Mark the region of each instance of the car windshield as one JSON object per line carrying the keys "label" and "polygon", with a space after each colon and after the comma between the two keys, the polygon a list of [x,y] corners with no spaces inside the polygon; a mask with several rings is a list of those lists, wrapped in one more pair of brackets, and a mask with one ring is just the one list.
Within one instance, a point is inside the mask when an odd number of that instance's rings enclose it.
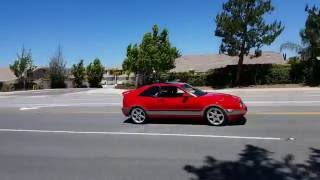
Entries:
{"label": "car windshield", "polygon": [[205,92],[199,89],[195,88],[188,84],[184,84],[182,88],[186,91],[199,97],[199,96],[203,96],[204,95],[208,93],[206,92]]}

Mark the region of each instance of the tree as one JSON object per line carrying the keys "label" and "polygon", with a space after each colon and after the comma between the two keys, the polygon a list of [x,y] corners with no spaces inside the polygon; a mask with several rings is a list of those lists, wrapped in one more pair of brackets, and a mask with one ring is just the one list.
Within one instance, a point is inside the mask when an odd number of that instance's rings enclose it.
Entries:
{"label": "tree", "polygon": [[[149,82],[152,80],[158,79],[160,74],[166,72],[175,67],[175,59],[181,55],[177,48],[172,46],[169,40],[169,34],[167,29],[163,29],[159,34],[159,29],[157,25],[153,25],[152,32],[145,33],[143,38],[141,44],[130,44],[127,48],[127,56],[123,63],[123,70],[135,73],[137,77],[136,84],[141,85]],[[139,79],[140,75],[142,77],[141,82]]]}
{"label": "tree", "polygon": [[83,86],[83,82],[85,78],[86,72],[86,70],[84,66],[84,65],[82,58],[78,64],[74,64],[71,70],[72,75],[73,74],[75,81],[76,87],[79,88]]}
{"label": "tree", "polygon": [[290,41],[286,42],[282,44],[281,43],[280,50],[281,52],[285,50],[288,50],[293,51],[300,55],[301,60],[303,60],[304,61],[309,59],[310,57],[310,47],[304,46],[306,45],[301,45],[297,43],[289,42]]}
{"label": "tree", "polygon": [[316,7],[314,6],[310,9],[307,5],[305,11],[307,12],[308,16],[308,17],[305,24],[305,28],[301,30],[300,35],[300,36],[302,40],[302,44],[293,43],[291,42],[287,42],[281,45],[280,47],[280,51],[287,50],[292,50],[299,54],[300,54],[302,60],[306,60],[315,59],[320,56],[320,30],[319,32],[320,24],[320,10]]}
{"label": "tree", "polygon": [[[139,48],[137,44],[131,45],[131,44],[127,47],[127,51],[126,58],[123,63],[122,66],[123,70],[127,72],[127,74],[130,74],[132,71],[136,76],[136,85],[137,87],[140,83],[139,82],[139,75],[143,70],[144,65],[140,63],[142,63],[143,62],[139,60]],[[142,67],[141,68],[141,69],[138,68]]]}
{"label": "tree", "polygon": [[307,21],[306,19],[305,27],[300,33],[300,35],[302,39],[303,44],[307,47],[307,56],[311,59],[315,60],[319,58],[320,56],[320,9],[314,6],[310,9],[307,5],[305,10],[308,14]]}
{"label": "tree", "polygon": [[[304,53],[305,49],[302,45],[288,41],[280,45],[280,52],[282,52],[286,50],[294,51],[296,53],[300,54],[302,56],[303,53],[304,55],[303,51]],[[283,56],[284,60],[287,60],[287,54],[285,53],[283,53]],[[300,58],[304,59],[303,57]],[[290,61],[290,58],[289,59]]]}
{"label": "tree", "polygon": [[90,63],[87,67],[87,71],[88,81],[90,85],[90,87],[94,87],[95,88],[100,87],[100,83],[103,77],[104,72],[104,68],[101,63],[101,61],[97,58],[92,62],[94,63]]}
{"label": "tree", "polygon": [[51,59],[49,65],[49,75],[51,82],[51,88],[66,88],[65,81],[67,75],[66,66],[66,62],[64,61],[61,47],[60,45],[57,50],[57,53]]}
{"label": "tree", "polygon": [[216,16],[216,22],[217,26],[215,31],[215,35],[222,38],[222,42],[220,48],[220,52],[225,53],[231,56],[237,56],[239,57],[237,73],[236,78],[236,82],[237,86],[240,82],[241,71],[244,59],[244,56],[248,56],[250,52],[253,48],[256,57],[262,54],[261,47],[264,45],[270,45],[281,33],[285,29],[281,22],[275,21],[271,24],[267,24],[264,19],[264,15],[267,13],[271,13],[274,9],[271,3],[271,0],[229,0],[223,4],[223,11]]}
{"label": "tree", "polygon": [[308,16],[305,24],[305,28],[301,30],[300,34],[302,41],[302,45],[298,44],[287,42],[281,45],[280,50],[286,49],[289,50],[293,50],[299,54],[302,61],[299,63],[295,61],[291,65],[293,69],[299,69],[299,72],[302,72],[302,76],[307,84],[312,85],[316,85],[320,84],[320,61],[319,63],[320,57],[320,30],[319,32],[320,26],[320,9],[314,6],[310,8],[307,5],[305,11],[307,12]]}
{"label": "tree", "polygon": [[306,11],[308,15],[305,25],[305,27],[300,33],[301,39],[302,37],[302,42],[306,48],[304,49],[306,49],[303,55],[307,57],[305,73],[306,73],[306,82],[311,85],[319,85],[320,83],[320,61],[319,63],[320,57],[320,9],[314,6],[310,9],[307,5],[306,7]]}
{"label": "tree", "polygon": [[10,65],[11,72],[12,71],[18,79],[20,85],[21,82],[23,85],[23,89],[26,89],[26,85],[27,85],[30,83],[33,70],[36,68],[33,64],[31,50],[28,51],[23,47],[21,51],[21,54],[17,54],[17,61],[16,59],[12,65]]}

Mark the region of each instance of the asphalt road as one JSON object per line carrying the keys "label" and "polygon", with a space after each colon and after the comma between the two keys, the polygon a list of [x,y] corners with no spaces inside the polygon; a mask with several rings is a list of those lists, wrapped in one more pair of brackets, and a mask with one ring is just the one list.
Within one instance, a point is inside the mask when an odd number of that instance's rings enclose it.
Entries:
{"label": "asphalt road", "polygon": [[150,179],[156,180],[169,179],[258,179],[262,177],[269,179],[301,179],[297,164],[303,164],[305,169],[309,174],[302,174],[307,179],[318,179],[320,174],[320,90],[266,90],[230,91],[230,93],[241,96],[249,108],[246,125],[232,125],[221,127],[211,127],[200,121],[183,119],[178,120],[168,119],[155,120],[145,125],[133,125],[120,113],[121,96],[117,94],[98,93],[93,90],[83,90],[70,89],[9,93],[0,93],[0,179],[9,180],[27,180],[66,179],[70,180],[111,179],[135,179],[139,180]]}

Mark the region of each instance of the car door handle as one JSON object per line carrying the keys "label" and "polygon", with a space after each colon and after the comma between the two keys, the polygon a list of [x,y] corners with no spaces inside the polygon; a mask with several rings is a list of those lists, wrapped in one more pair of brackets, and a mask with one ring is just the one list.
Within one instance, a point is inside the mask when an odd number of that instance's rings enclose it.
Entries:
{"label": "car door handle", "polygon": [[162,99],[158,99],[159,102],[164,102],[166,100]]}

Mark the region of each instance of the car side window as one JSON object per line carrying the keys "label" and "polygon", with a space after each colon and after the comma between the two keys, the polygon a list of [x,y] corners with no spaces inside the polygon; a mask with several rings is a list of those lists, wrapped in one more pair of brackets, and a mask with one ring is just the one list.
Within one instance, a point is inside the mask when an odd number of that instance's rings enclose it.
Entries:
{"label": "car side window", "polygon": [[156,97],[159,93],[160,89],[161,88],[157,86],[153,86],[147,89],[143,92],[139,95],[141,96],[148,97]]}
{"label": "car side window", "polygon": [[161,97],[173,98],[178,97],[182,97],[184,93],[184,91],[174,86],[163,86],[160,88],[160,92],[158,96]]}

